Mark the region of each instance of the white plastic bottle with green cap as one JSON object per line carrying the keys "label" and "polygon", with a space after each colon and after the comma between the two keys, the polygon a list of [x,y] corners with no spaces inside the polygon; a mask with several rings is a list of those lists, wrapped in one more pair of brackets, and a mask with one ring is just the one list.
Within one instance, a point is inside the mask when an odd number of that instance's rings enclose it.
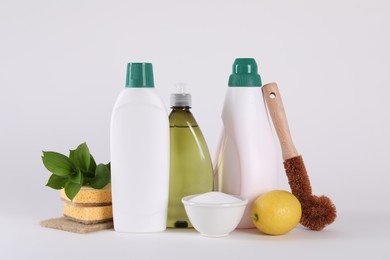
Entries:
{"label": "white plastic bottle with green cap", "polygon": [[161,99],[155,91],[152,64],[148,63],[129,63],[127,69],[126,88],[122,91],[117,100],[112,113],[111,122],[111,179],[114,227],[115,231],[124,232],[158,232],[166,229],[169,185],[169,123],[166,109]]}
{"label": "white plastic bottle with green cap", "polygon": [[255,60],[251,58],[240,58],[235,60],[233,67],[233,72],[229,79],[229,86],[226,95],[222,114],[223,128],[214,168],[215,180],[215,185],[214,189],[225,193],[243,196],[248,199],[247,208],[237,228],[254,228],[251,218],[252,204],[257,197],[263,193],[277,188],[278,163],[275,143],[273,137],[268,115],[264,101],[261,86],[262,85],[260,76],[257,71],[257,65]]}

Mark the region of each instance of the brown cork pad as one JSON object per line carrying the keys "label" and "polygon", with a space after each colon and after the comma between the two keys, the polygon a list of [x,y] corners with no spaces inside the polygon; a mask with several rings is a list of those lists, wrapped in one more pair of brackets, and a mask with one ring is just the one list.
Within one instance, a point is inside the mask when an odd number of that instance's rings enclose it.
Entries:
{"label": "brown cork pad", "polygon": [[84,224],[76,222],[64,217],[59,217],[61,218],[54,218],[46,220],[41,221],[40,224],[43,227],[61,230],[76,233],[84,233],[82,234],[103,230],[112,229],[113,227],[113,222],[111,221],[106,222],[102,223],[92,224]]}

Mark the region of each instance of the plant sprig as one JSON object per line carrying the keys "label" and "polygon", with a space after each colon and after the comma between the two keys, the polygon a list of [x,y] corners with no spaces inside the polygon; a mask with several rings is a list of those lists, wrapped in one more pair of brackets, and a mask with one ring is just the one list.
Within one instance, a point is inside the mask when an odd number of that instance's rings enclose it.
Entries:
{"label": "plant sprig", "polygon": [[82,186],[89,186],[96,189],[100,189],[104,187],[109,183],[111,178],[110,171],[110,163],[97,165],[93,157],[90,153],[89,149],[86,143],[82,143],[74,150],[70,150],[69,157],[56,152],[48,151],[43,151],[42,161],[47,170],[48,170],[52,173],[46,185],[47,186],[57,190],[64,188],[66,196],[71,200],[77,195]]}

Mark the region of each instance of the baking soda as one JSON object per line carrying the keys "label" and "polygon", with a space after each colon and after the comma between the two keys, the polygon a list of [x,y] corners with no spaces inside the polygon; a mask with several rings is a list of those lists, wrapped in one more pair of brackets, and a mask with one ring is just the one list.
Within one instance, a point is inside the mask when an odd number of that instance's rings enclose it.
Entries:
{"label": "baking soda", "polygon": [[189,200],[191,202],[201,203],[214,204],[234,203],[242,202],[242,200],[236,197],[220,192],[209,192],[196,196]]}

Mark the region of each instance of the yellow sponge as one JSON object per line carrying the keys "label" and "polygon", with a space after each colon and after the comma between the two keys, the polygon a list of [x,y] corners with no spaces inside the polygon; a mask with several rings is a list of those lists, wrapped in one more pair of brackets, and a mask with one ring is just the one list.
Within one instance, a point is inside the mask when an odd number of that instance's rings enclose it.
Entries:
{"label": "yellow sponge", "polygon": [[78,206],[71,203],[65,202],[64,205],[64,216],[78,222],[86,224],[92,224],[104,222],[109,221],[113,219],[112,210],[112,205],[106,206],[92,206],[88,207],[82,206]]}
{"label": "yellow sponge", "polygon": [[96,189],[87,186],[83,186],[71,202],[66,195],[64,189],[61,190],[60,195],[61,199],[64,200],[64,208],[63,212],[65,217],[74,221],[86,224],[92,224],[110,221],[113,219],[112,210],[111,185],[109,184],[102,189]]}
{"label": "yellow sponge", "polygon": [[[74,198],[72,201],[73,205],[92,206],[96,206],[111,205],[112,201],[111,194],[111,185],[109,184],[102,189],[95,189],[91,187],[85,186],[82,187],[78,193]],[[60,197],[66,202],[71,202],[67,197],[63,188],[60,192]]]}

